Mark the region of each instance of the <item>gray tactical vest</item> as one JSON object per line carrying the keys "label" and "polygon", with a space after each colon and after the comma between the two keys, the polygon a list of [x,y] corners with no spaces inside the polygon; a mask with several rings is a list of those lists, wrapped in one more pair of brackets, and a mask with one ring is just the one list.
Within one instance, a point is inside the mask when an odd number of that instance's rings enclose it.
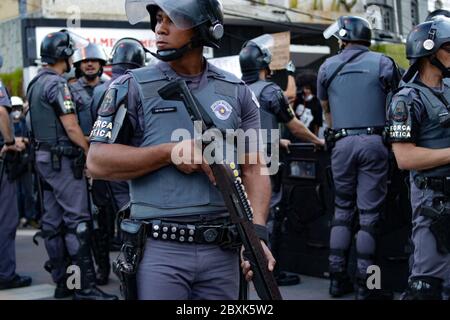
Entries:
{"label": "gray tactical vest", "polygon": [[[381,54],[368,51],[346,65],[337,75],[331,83],[328,89],[329,103],[332,116],[334,129],[343,129],[373,127],[384,127],[386,122],[385,115],[386,94],[383,90],[379,78]],[[331,76],[343,61],[335,58],[327,67],[327,75]]]}
{"label": "gray tactical vest", "polygon": [[[443,128],[439,123],[439,115],[449,111],[443,102],[430,91],[432,90],[414,83],[407,83],[404,87],[416,89],[424,106],[425,106],[428,117],[420,125],[420,130],[416,144],[416,146],[433,149],[441,149],[450,147],[450,128]],[[431,177],[450,176],[450,164],[427,170],[421,171],[420,174]],[[444,84],[444,97],[450,104],[450,87]],[[413,172],[414,177],[417,173],[418,172]]]}
{"label": "gray tactical vest", "polygon": [[108,81],[98,86],[94,89],[91,106],[90,107],[91,119],[96,120],[98,116],[98,110],[111,81]]}
{"label": "gray tactical vest", "polygon": [[72,145],[72,144],[65,131],[59,119],[54,110],[53,106],[49,104],[49,102],[44,100],[45,95],[44,88],[50,77],[54,77],[55,75],[51,73],[44,73],[39,75],[30,83],[27,94],[27,98],[30,103],[30,111],[31,127],[34,139],[39,142],[54,145],[61,144],[68,145]]}
{"label": "gray tactical vest", "polygon": [[70,84],[70,90],[72,94],[76,107],[79,124],[85,136],[89,135],[92,129],[93,121],[91,114],[90,109],[92,98],[89,93],[88,93],[80,82],[81,78],[74,83]]}
{"label": "gray tactical vest", "polygon": [[[263,135],[263,141],[267,148],[268,155],[272,154],[271,153],[271,143],[279,143],[279,141],[275,141],[275,137],[272,136],[270,130],[279,128],[277,119],[276,115],[269,111],[269,106],[263,103],[260,103],[260,113],[261,129],[267,130],[267,135]],[[254,92],[254,93],[259,102],[261,102],[261,94],[265,88],[271,85],[273,83],[262,80],[259,80],[247,86]]]}
{"label": "gray tactical vest", "polygon": [[[206,175],[202,173],[184,174],[172,164],[130,182],[131,214],[133,218],[142,219],[176,216],[186,216],[198,214],[222,213],[227,212],[223,199],[218,189],[211,184]],[[145,123],[141,147],[152,146],[172,142],[171,137],[173,132],[178,129],[188,130],[192,139],[194,136],[194,129],[193,124],[183,103],[178,101],[165,101],[158,95],[157,90],[167,84],[172,80],[179,78],[172,70],[164,70],[163,66],[159,65],[130,71],[131,75],[137,82],[144,115]],[[219,128],[226,129],[237,129],[241,124],[237,85],[242,82],[233,76],[209,65],[207,86],[199,90],[192,91],[200,104]],[[220,120],[217,115],[217,107],[221,101],[225,101],[232,108],[228,118]]]}

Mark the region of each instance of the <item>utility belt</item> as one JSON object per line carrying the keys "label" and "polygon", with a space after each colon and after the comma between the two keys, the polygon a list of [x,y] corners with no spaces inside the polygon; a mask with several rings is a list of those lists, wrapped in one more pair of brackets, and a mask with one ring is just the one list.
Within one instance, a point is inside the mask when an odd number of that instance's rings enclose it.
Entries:
{"label": "utility belt", "polygon": [[414,177],[414,182],[417,188],[422,189],[429,189],[443,194],[447,196],[450,196],[450,177],[428,177],[421,175],[416,175],[418,176]]}
{"label": "utility belt", "polygon": [[325,130],[324,135],[327,147],[330,151],[334,147],[336,142],[341,139],[348,136],[363,135],[379,135],[383,137],[383,142],[386,143],[388,135],[388,127],[368,127],[366,128],[354,128],[344,129],[346,128],[336,130],[329,128]]}
{"label": "utility belt", "polygon": [[42,143],[36,142],[35,145],[35,150],[50,152],[58,155],[59,156],[65,156],[69,158],[74,158],[78,156],[82,152],[81,148],[69,145],[65,145],[61,144],[53,145],[46,143]]}
{"label": "utility belt", "polygon": [[83,152],[81,148],[73,146],[67,145],[53,145],[46,143],[35,142],[35,150],[43,151],[51,153],[51,159],[52,169],[55,171],[61,171],[61,161],[62,157],[66,157],[72,159],[71,168],[75,179],[82,179],[85,166],[85,157]]}
{"label": "utility belt", "polygon": [[223,248],[227,248],[231,249],[240,247],[242,244],[236,226],[230,223],[230,219],[223,218],[207,222],[186,223],[170,220],[157,220],[157,219],[148,221],[146,226],[147,232],[147,237],[157,240],[168,241],[192,244],[213,244],[218,245]]}
{"label": "utility belt", "polygon": [[136,276],[139,264],[142,259],[145,249],[147,239],[152,238],[158,240],[172,241],[182,243],[217,244],[223,247],[238,248],[241,244],[237,230],[230,222],[228,218],[219,218],[208,221],[194,222],[184,220],[187,218],[175,218],[168,220],[160,220],[156,219],[148,220],[140,220],[124,219],[121,223],[121,229],[123,240],[123,244],[121,252],[117,258],[113,263],[113,270],[120,280],[120,286],[121,292],[125,300],[137,300],[137,281]]}

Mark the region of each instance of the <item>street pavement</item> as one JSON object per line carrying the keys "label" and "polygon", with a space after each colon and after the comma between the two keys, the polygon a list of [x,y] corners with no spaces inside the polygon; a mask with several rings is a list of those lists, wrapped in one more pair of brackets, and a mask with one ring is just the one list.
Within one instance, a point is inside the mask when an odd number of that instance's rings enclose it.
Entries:
{"label": "street pavement", "polygon": [[[44,270],[43,266],[48,257],[42,239],[38,239],[40,245],[36,246],[31,239],[37,231],[36,229],[20,229],[17,231],[16,244],[17,266],[17,273],[30,276],[33,278],[32,286],[24,288],[5,290],[0,290],[0,300],[53,300],[54,285],[49,274]],[[328,300],[332,298],[328,294],[328,279],[317,278],[301,275],[301,283],[294,286],[280,287],[281,293],[285,300]],[[109,293],[113,293],[120,296],[119,286],[119,282],[116,276],[112,274],[108,285],[99,288]],[[250,288],[250,299],[254,300],[258,298],[252,286]],[[340,299],[349,300],[353,299],[353,295],[348,295]],[[111,258],[113,259],[117,256],[118,252],[111,252]]]}

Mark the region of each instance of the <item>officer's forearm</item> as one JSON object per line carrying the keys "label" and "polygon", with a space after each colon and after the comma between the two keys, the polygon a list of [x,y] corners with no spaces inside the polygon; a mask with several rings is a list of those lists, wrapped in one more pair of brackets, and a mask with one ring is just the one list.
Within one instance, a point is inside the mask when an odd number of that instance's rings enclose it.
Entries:
{"label": "officer's forearm", "polygon": [[254,212],[253,222],[256,224],[265,225],[267,220],[271,196],[271,192],[270,179],[268,175],[263,175],[262,172],[268,172],[266,165],[262,164],[259,160],[257,164],[242,164],[242,172],[243,182]]}
{"label": "officer's forearm", "polygon": [[87,165],[88,169],[94,178],[109,180],[128,180],[137,178],[170,164],[170,157],[173,144],[165,144],[149,147],[140,148],[117,144],[107,144],[93,143],[90,148],[87,159]]}
{"label": "officer's forearm", "polygon": [[9,115],[5,107],[1,106],[0,107],[0,131],[2,135],[5,142],[9,142],[13,140],[14,140],[14,136],[10,126],[10,122]]}
{"label": "officer's forearm", "polygon": [[332,119],[329,104],[330,103],[326,100],[321,100],[320,102],[324,113],[325,121],[328,127],[331,128],[332,128]]}
{"label": "officer's forearm", "polygon": [[85,154],[87,154],[89,146],[87,141],[81,129],[78,124],[76,117],[74,114],[68,114],[70,115],[65,115],[60,117],[60,119],[67,134],[70,140],[75,144],[80,147],[84,150]]}
{"label": "officer's forearm", "polygon": [[315,144],[321,144],[321,141],[301,122],[296,118],[294,118],[288,123],[287,124],[288,129],[298,138],[308,141]]}
{"label": "officer's forearm", "polygon": [[324,113],[324,115],[325,121],[328,127],[331,128],[332,128],[332,120],[331,113],[327,112],[329,113]]}
{"label": "officer's forearm", "polygon": [[450,148],[440,149],[431,149],[420,147],[418,147],[412,143],[393,143],[392,146],[399,168],[405,170],[424,170],[448,164],[450,163]]}

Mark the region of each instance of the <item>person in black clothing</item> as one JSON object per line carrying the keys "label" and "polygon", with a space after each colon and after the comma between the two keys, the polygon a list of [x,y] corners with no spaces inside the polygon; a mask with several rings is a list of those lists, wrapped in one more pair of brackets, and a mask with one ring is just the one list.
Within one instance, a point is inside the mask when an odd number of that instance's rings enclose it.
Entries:
{"label": "person in black clothing", "polygon": [[316,135],[318,135],[320,127],[322,127],[323,123],[323,113],[321,105],[318,99],[315,94],[315,88],[310,84],[306,84],[301,87],[301,95],[304,107],[305,108],[310,110],[312,115],[312,120],[309,125],[309,129]]}

